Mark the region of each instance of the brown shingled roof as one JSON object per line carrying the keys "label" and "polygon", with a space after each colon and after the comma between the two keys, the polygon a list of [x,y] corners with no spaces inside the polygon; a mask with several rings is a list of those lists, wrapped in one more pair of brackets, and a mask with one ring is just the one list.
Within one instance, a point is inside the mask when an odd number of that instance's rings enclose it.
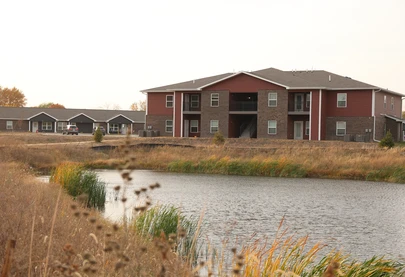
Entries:
{"label": "brown shingled roof", "polygon": [[[143,90],[141,92],[169,92],[183,90],[198,90],[209,85],[213,84],[240,74],[245,74],[262,79],[263,80],[283,86],[289,89],[314,88],[334,90],[343,89],[378,89],[379,87],[355,80],[348,77],[344,77],[333,73],[322,70],[298,71],[284,71],[274,68],[268,68],[260,70],[249,72],[227,73],[180,83],[164,86]],[[392,92],[398,94],[400,93]]]}

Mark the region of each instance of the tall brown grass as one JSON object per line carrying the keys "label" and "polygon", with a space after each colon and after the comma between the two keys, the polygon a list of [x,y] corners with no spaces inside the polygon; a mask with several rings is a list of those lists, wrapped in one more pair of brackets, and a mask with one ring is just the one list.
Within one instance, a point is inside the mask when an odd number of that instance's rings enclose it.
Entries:
{"label": "tall brown grass", "polygon": [[20,164],[8,164],[0,163],[0,223],[0,272],[2,272],[2,262],[6,256],[5,249],[9,240],[16,240],[16,246],[13,253],[9,276],[28,276],[29,271],[32,276],[55,276],[59,275],[72,276],[74,272],[91,276],[158,276],[161,269],[158,265],[165,265],[166,276],[188,276],[189,269],[182,264],[173,254],[169,253],[163,257],[159,248],[154,243],[131,233],[124,235],[118,225],[105,221],[98,212],[82,208],[78,202],[73,202],[69,196],[61,194],[58,201],[58,195],[60,190],[58,185],[47,185],[33,179],[32,175],[27,174],[27,167]]}

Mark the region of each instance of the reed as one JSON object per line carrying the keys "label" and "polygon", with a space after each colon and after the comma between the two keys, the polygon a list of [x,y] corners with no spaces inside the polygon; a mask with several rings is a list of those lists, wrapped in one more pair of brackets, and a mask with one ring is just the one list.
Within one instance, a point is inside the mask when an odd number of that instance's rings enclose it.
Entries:
{"label": "reed", "polygon": [[192,217],[187,217],[182,214],[179,209],[171,205],[159,205],[153,207],[133,218],[132,225],[135,232],[143,236],[158,237],[162,236],[163,233],[171,245],[173,251],[179,256],[191,263],[195,264],[198,258],[198,253],[202,246],[202,245],[199,241],[201,234],[201,230],[199,226],[199,222]]}
{"label": "reed", "polygon": [[69,163],[63,163],[56,168],[51,174],[50,181],[56,183],[60,184],[66,191],[70,195],[76,198],[80,196],[85,195],[83,199],[86,207],[92,208],[96,208],[100,210],[104,209],[105,202],[106,192],[105,184],[99,180],[95,172],[88,171],[82,166],[78,164],[67,162]]}

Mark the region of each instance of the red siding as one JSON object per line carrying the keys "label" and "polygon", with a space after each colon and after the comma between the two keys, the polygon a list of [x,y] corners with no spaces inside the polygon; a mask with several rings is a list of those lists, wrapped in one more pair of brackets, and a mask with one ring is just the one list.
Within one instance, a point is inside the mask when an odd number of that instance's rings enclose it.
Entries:
{"label": "red siding", "polygon": [[166,95],[173,95],[173,93],[148,93],[147,97],[148,97],[147,103],[148,105],[147,109],[149,115],[172,115],[173,113],[173,108],[166,108]]}
{"label": "red siding", "polygon": [[181,99],[182,93],[180,92],[175,92],[174,101],[175,116],[174,119],[174,136],[176,137],[180,137],[181,135],[181,123],[182,105]]}
{"label": "red siding", "polygon": [[[368,116],[372,116],[372,90],[355,90],[353,91],[326,91],[322,92],[327,96],[326,108],[326,116],[330,117],[345,116],[345,117],[352,116],[362,116],[360,117]],[[347,93],[347,108],[337,108],[337,93]]]}
{"label": "red siding", "polygon": [[312,90],[312,94],[311,109],[311,113],[310,118],[311,124],[310,128],[311,140],[318,140],[318,133],[319,113],[319,91]]}
{"label": "red siding", "polygon": [[223,81],[212,85],[203,89],[204,90],[214,91],[217,90],[233,92],[256,92],[260,90],[276,90],[285,89],[285,88],[259,79],[245,74],[241,74]]}

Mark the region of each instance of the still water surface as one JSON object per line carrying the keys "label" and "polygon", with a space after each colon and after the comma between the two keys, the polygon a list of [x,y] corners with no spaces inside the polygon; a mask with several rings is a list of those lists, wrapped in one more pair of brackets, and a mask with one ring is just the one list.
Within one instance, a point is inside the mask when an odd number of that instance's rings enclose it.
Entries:
{"label": "still water surface", "polygon": [[[229,244],[240,245],[255,233],[258,239],[266,237],[273,239],[281,221],[284,217],[283,227],[288,229],[289,234],[300,236],[309,235],[311,244],[320,241],[326,243],[328,247],[340,249],[358,259],[366,259],[378,254],[394,258],[405,256],[405,185],[377,182],[313,179],[299,179],[210,175],[182,174],[139,170],[132,174],[133,180],[127,192],[128,201],[127,206],[134,205],[136,200],[133,190],[157,182],[161,183],[161,188],[153,191],[150,195],[154,204],[172,204],[181,208],[184,214],[199,217],[204,209],[205,233],[213,244],[219,246],[222,239],[229,239]],[[105,216],[112,220],[119,220],[123,215],[122,203],[117,199],[112,187],[123,184],[118,171],[103,170],[97,172],[100,178],[108,184],[108,192]],[[131,217],[131,208],[127,214]]]}

